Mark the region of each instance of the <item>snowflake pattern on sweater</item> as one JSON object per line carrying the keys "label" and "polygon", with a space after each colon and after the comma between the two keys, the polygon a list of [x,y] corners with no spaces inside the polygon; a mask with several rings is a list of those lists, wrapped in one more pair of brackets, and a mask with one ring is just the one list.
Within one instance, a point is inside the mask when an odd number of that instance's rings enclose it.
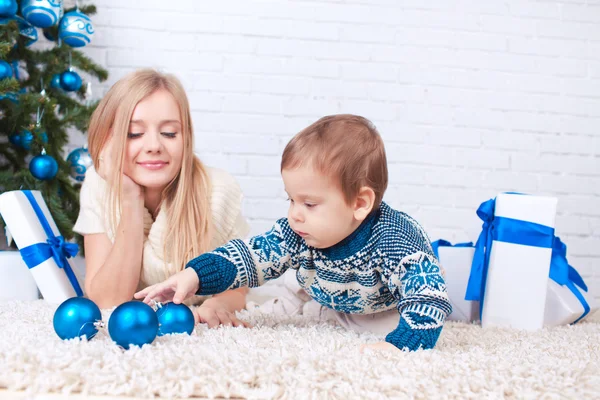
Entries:
{"label": "snowflake pattern on sweater", "polygon": [[400,313],[400,321],[398,327],[385,337],[387,341],[404,350],[430,349],[434,347],[440,334],[445,318],[451,311],[445,283],[428,237],[422,227],[412,218],[406,214],[393,209],[384,203],[349,236],[336,245],[326,249],[318,249],[307,245],[302,238],[292,230],[286,218],[279,219],[269,232],[251,238],[246,241],[234,240],[210,253],[206,253],[190,261],[186,267],[195,269],[200,281],[199,294],[204,295],[217,293],[244,286],[255,287],[280,276],[289,268],[295,269],[298,282],[311,297],[321,304],[342,313],[359,314],[369,314],[389,310],[396,307]]}

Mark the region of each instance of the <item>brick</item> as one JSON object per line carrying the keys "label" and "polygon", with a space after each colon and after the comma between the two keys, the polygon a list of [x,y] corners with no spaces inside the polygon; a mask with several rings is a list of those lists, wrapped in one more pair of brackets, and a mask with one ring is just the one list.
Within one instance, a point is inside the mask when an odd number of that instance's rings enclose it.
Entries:
{"label": "brick", "polygon": [[581,177],[570,175],[556,175],[540,174],[540,189],[554,192],[555,193],[565,195],[577,194],[584,195],[592,195],[597,193],[597,188],[600,187],[600,177]]}
{"label": "brick", "polygon": [[540,149],[542,153],[565,154],[580,154],[584,155],[589,154],[593,154],[594,148],[594,137],[590,136],[572,135],[562,135],[558,136],[546,136],[540,137]]}
{"label": "brick", "polygon": [[255,17],[225,16],[223,24],[223,32],[237,34],[281,38],[279,37],[309,39],[318,39],[336,41],[338,38],[338,30],[336,25],[325,23],[317,23],[306,21],[291,21],[288,19],[260,19]]}
{"label": "brick", "polygon": [[224,105],[224,111],[229,112],[255,113],[262,114],[281,114],[282,99],[280,96],[268,95],[255,95],[229,94],[225,96]]}
{"label": "brick", "polygon": [[500,192],[507,191],[511,191],[532,193],[536,193],[539,185],[538,182],[538,176],[535,174],[527,174],[504,171],[487,171],[484,176],[482,187],[485,188],[490,188]]}
{"label": "brick", "polygon": [[458,148],[454,150],[455,152],[455,164],[458,166],[463,166],[471,168],[496,169],[509,169],[509,154],[500,151],[481,149],[472,149]]}
{"label": "brick", "polygon": [[223,169],[235,175],[245,175],[248,171],[247,160],[242,157],[235,155],[229,155],[207,151],[203,150],[201,145],[196,144],[196,149],[199,149],[199,157],[205,164],[209,166]]}
{"label": "brick", "polygon": [[557,172],[587,175],[596,175],[600,170],[600,158],[569,155],[563,155],[543,154],[536,158],[531,157],[530,155],[514,154],[512,157],[512,165],[515,171],[532,172]]}
{"label": "brick", "polygon": [[257,49],[259,38],[240,35],[226,35],[218,33],[198,33],[193,36],[195,39],[195,48],[200,52],[208,52],[242,54],[247,54],[254,53]]}
{"label": "brick", "polygon": [[495,149],[529,151],[536,151],[539,147],[539,142],[541,135],[523,132],[509,131],[508,132],[487,130],[481,132],[482,143],[485,148]]}
{"label": "brick", "polygon": [[596,196],[585,195],[572,195],[568,196],[564,196],[560,198],[561,209],[566,213],[579,216],[591,216],[596,217],[600,216],[600,198]]}
{"label": "brick", "polygon": [[341,100],[339,103],[339,113],[357,114],[362,115],[371,120],[391,120],[395,119],[397,112],[397,107],[393,104],[380,102],[368,101],[346,100]]}
{"label": "brick", "polygon": [[283,184],[281,177],[277,178],[244,176],[237,179],[244,194],[245,198],[280,198],[285,199],[286,197]]}
{"label": "brick", "polygon": [[556,215],[555,228],[557,234],[563,235],[567,234],[574,235],[592,235],[592,229],[589,217],[580,217],[569,215]]}
{"label": "brick", "polygon": [[387,65],[380,65],[372,63],[348,64],[350,63],[341,65],[341,76],[343,79],[354,80],[388,81],[392,82],[396,81],[397,73],[395,67]]}
{"label": "brick", "polygon": [[272,177],[280,177],[280,164],[281,160],[279,156],[262,157],[258,156],[248,156],[247,160],[248,170],[248,174],[251,176],[256,176],[263,177],[261,176]]}
{"label": "brick", "polygon": [[585,42],[577,40],[553,39],[522,37],[516,38],[508,38],[508,48],[511,53],[520,54],[531,54],[548,56],[582,57],[586,52],[587,46]]}
{"label": "brick", "polygon": [[393,154],[394,159],[401,160],[405,163],[412,163],[418,165],[427,165],[450,166],[454,165],[455,159],[453,151],[446,148],[430,145],[413,144],[405,143],[400,144],[396,143],[390,143],[385,145],[387,154]]}
{"label": "brick", "polygon": [[223,95],[218,95],[207,92],[194,92],[196,91],[188,93],[190,105],[190,109],[193,111],[220,111],[223,109],[224,99]]}
{"label": "brick", "polygon": [[290,77],[252,77],[251,82],[251,90],[256,93],[275,94],[305,95],[309,94],[311,88],[309,79],[304,77],[300,78]]}

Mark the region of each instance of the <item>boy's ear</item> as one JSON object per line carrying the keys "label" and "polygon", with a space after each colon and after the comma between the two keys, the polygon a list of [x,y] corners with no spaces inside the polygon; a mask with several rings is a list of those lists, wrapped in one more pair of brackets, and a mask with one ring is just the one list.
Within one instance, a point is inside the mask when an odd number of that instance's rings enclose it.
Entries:
{"label": "boy's ear", "polygon": [[371,212],[373,210],[375,198],[375,194],[372,188],[365,186],[360,189],[358,194],[354,203],[354,215],[355,219],[359,221],[363,221]]}

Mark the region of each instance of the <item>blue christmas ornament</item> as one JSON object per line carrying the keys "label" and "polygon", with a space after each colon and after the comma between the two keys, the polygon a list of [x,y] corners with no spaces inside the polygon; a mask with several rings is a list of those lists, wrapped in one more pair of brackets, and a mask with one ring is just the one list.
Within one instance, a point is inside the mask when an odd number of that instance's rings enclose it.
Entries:
{"label": "blue christmas ornament", "polygon": [[56,160],[52,157],[46,154],[44,150],[41,154],[36,156],[31,160],[29,165],[29,169],[32,175],[36,178],[40,180],[48,180],[53,179],[56,175],[58,171],[58,164]]}
{"label": "blue christmas ornament", "polygon": [[43,33],[44,36],[47,40],[52,41],[56,41],[56,37],[49,31],[51,30],[45,29],[44,28]]}
{"label": "blue christmas ornament", "polygon": [[17,134],[10,135],[9,138],[10,143],[17,147],[21,147],[21,143],[22,139],[20,134],[19,133],[15,133]]}
{"label": "blue christmas ornament", "polygon": [[12,17],[16,14],[18,6],[16,0],[0,0],[0,16],[5,17]]}
{"label": "blue christmas ornament", "polygon": [[59,73],[53,75],[50,84],[51,88],[58,89],[62,89],[61,84],[61,74]]}
{"label": "blue christmas ornament", "polygon": [[13,70],[11,66],[8,62],[1,60],[0,63],[0,79],[4,79],[9,78],[13,76]]}
{"label": "blue christmas ornament", "polygon": [[140,346],[152,343],[156,336],[158,331],[158,319],[156,313],[151,307],[144,303],[139,301],[129,301],[118,306],[112,313],[109,319],[108,326],[109,334],[113,341],[126,350],[132,345]]}
{"label": "blue christmas ornament", "polygon": [[63,90],[71,92],[76,91],[81,87],[82,83],[81,77],[75,72],[71,69],[70,69],[60,74],[60,85]]}
{"label": "blue christmas ornament", "polygon": [[79,148],[74,150],[69,154],[67,158],[67,162],[70,167],[70,176],[76,180],[76,181],[83,182],[85,177],[85,174],[88,168],[93,165],[93,161],[89,152],[87,148]]}
{"label": "blue christmas ornament", "polygon": [[[31,144],[34,139],[34,135],[31,131],[25,130],[19,134],[19,142],[17,146],[27,150],[31,150]],[[41,134],[37,134],[40,140],[43,144],[48,144],[48,137],[46,132],[42,132]]]}
{"label": "blue christmas ornament", "polygon": [[54,330],[60,338],[64,340],[76,338],[84,335],[89,341],[98,333],[98,328],[97,323],[101,323],[102,318],[100,310],[94,302],[84,297],[73,297],[63,302],[57,309],[54,314],[53,321]]}
{"label": "blue christmas ornament", "polygon": [[82,47],[89,44],[94,33],[94,29],[90,18],[86,15],[78,11],[72,11],[67,13],[63,16],[59,25],[59,37],[63,42],[72,47]]}
{"label": "blue christmas ornament", "polygon": [[27,150],[30,150],[34,137],[33,133],[27,130],[24,130],[19,134],[20,138],[20,147]]}
{"label": "blue christmas ornament", "polygon": [[55,25],[58,21],[60,17],[62,2],[61,0],[21,0],[21,14],[29,23],[36,27],[45,28]]}
{"label": "blue christmas ornament", "polygon": [[170,302],[163,305],[159,305],[156,313],[158,318],[159,324],[158,336],[162,336],[168,334],[173,334],[184,333],[191,334],[195,325],[195,321],[193,313],[187,305],[183,304],[177,304]]}
{"label": "blue christmas ornament", "polygon": [[37,29],[24,19],[18,15],[14,17],[16,21],[17,19],[20,35],[21,35],[29,39],[26,43],[26,47],[28,47],[35,43],[38,39],[38,33]]}

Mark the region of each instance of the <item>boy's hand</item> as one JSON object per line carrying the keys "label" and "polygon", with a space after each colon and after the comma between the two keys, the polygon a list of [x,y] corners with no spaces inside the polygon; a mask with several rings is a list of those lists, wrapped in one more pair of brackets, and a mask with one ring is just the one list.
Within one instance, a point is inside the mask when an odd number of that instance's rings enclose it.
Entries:
{"label": "boy's hand", "polygon": [[149,304],[151,300],[159,302],[165,302],[172,301],[177,304],[181,303],[187,298],[195,294],[199,288],[199,280],[195,271],[191,268],[187,268],[182,271],[172,276],[163,282],[148,287],[134,294],[135,299],[143,299],[144,303]]}
{"label": "boy's hand", "polygon": [[402,352],[401,350],[392,344],[387,342],[376,342],[378,343],[366,344],[362,345],[359,352],[364,353],[367,349],[371,350],[380,351],[384,351],[392,353],[395,353]]}
{"label": "boy's hand", "polygon": [[225,308],[206,304],[206,302],[199,307],[195,307],[193,310],[196,324],[199,323],[206,323],[209,328],[216,328],[220,325],[251,328],[250,324],[237,318],[236,315]]}

